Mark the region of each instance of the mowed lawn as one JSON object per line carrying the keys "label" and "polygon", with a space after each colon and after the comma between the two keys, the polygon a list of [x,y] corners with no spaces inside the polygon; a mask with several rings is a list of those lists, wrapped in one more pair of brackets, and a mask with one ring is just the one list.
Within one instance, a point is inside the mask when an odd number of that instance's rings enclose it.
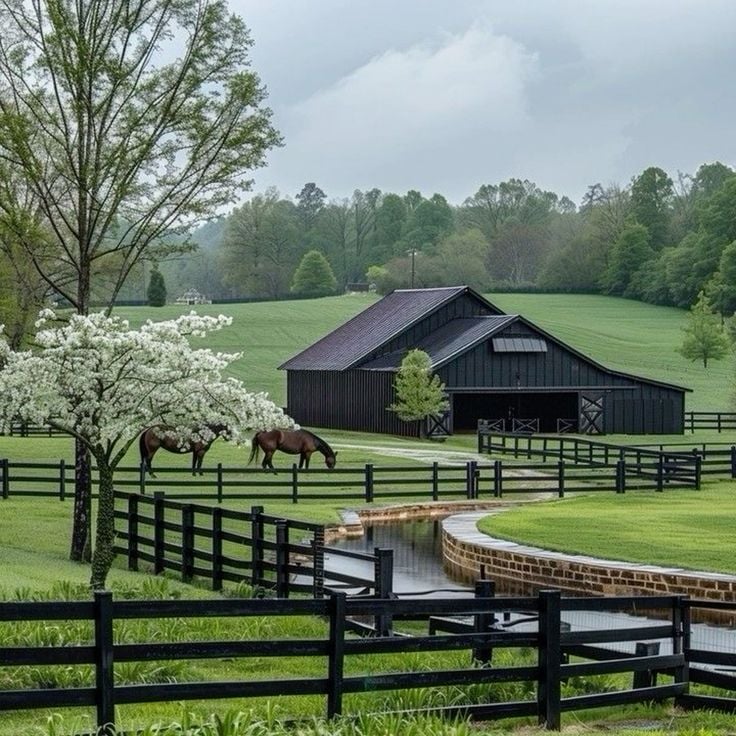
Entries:
{"label": "mowed lawn", "polygon": [[736,574],[736,560],[733,553],[733,543],[736,536],[736,481],[708,483],[701,491],[673,490],[662,492],[603,493],[529,505],[484,518],[479,523],[479,528],[489,535],[562,552],[591,555],[600,558]]}

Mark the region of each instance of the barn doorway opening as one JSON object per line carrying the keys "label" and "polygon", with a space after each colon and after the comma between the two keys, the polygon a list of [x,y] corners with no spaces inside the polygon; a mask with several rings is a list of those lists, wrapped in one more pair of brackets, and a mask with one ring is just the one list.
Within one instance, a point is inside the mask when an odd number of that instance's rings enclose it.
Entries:
{"label": "barn doorway opening", "polygon": [[552,433],[557,432],[558,420],[569,420],[577,423],[578,413],[578,394],[574,392],[523,392],[488,393],[453,393],[453,427],[455,432],[476,431],[478,419],[493,420],[505,419],[507,431],[511,431],[513,419],[539,419],[539,432]]}

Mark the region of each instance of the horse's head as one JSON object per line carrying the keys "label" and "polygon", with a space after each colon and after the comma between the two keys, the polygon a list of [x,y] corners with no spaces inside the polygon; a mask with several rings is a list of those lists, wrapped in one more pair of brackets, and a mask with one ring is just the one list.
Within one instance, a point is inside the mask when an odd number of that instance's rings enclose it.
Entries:
{"label": "horse's head", "polygon": [[325,463],[328,469],[334,469],[336,462],[336,458],[337,452],[334,452],[333,454],[325,456]]}

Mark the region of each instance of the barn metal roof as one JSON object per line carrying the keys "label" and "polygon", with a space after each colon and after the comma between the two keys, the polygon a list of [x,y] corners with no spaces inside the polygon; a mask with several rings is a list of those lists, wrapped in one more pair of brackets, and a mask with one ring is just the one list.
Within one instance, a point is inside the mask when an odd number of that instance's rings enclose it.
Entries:
{"label": "barn metal roof", "polygon": [[[413,346],[429,354],[433,370],[459,354],[470,349],[518,318],[513,315],[495,315],[470,318],[459,318],[449,322]],[[403,349],[379,357],[359,366],[360,369],[373,370],[397,370],[407,351]]]}
{"label": "barn metal roof", "polygon": [[361,360],[396,336],[446,303],[468,291],[492,312],[500,314],[500,310],[467,286],[439,288],[396,290],[358,314],[350,320],[281,365],[279,369],[296,370],[344,370],[356,366]]}

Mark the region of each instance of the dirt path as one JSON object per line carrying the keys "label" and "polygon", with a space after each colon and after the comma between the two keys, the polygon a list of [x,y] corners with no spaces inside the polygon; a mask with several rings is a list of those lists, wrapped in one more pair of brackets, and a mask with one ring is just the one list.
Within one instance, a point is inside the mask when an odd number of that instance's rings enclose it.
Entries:
{"label": "dirt path", "polygon": [[337,451],[341,448],[348,449],[368,450],[394,457],[400,457],[428,463],[439,462],[451,464],[463,465],[469,461],[488,462],[488,456],[476,453],[453,450],[444,450],[438,447],[426,448],[417,448],[340,443],[333,443],[332,445]]}

